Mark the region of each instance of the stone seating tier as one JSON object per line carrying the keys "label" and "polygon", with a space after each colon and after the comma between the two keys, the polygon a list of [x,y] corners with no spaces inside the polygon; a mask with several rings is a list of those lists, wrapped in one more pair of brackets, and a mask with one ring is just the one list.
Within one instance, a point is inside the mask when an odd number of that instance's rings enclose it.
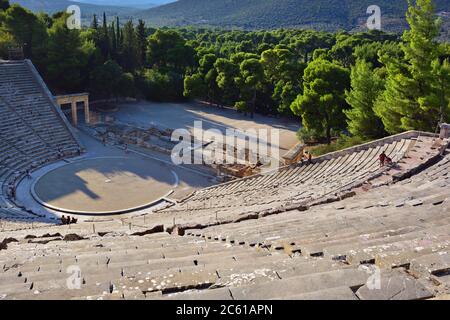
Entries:
{"label": "stone seating tier", "polygon": [[[13,218],[17,214],[11,211],[12,202],[8,201],[9,196],[8,189],[23,175],[26,170],[32,170],[58,159],[75,155],[79,152],[80,146],[70,129],[53,102],[52,97],[29,60],[22,61],[0,61],[0,200],[0,204],[3,208],[7,207],[10,212],[3,212],[1,216]],[[36,217],[26,212],[22,212],[24,216],[28,216],[31,220]],[[21,210],[15,207],[15,211]]]}

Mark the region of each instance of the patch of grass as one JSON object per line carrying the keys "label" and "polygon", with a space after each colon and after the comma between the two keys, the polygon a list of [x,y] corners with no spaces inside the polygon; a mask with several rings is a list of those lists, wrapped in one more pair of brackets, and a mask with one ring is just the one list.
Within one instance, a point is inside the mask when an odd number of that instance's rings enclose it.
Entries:
{"label": "patch of grass", "polygon": [[345,135],[341,135],[341,136],[330,144],[323,144],[311,147],[309,151],[311,152],[313,156],[320,156],[332,152],[338,151],[368,142],[368,140],[357,136],[351,137]]}

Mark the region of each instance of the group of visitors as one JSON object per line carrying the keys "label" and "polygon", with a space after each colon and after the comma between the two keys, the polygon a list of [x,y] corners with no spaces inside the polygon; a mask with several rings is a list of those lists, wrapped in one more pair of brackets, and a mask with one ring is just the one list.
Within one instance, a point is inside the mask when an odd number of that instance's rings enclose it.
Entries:
{"label": "group of visitors", "polygon": [[69,216],[65,217],[65,215],[62,215],[61,219],[59,220],[61,220],[61,224],[63,225],[76,224],[78,220],[78,219]]}

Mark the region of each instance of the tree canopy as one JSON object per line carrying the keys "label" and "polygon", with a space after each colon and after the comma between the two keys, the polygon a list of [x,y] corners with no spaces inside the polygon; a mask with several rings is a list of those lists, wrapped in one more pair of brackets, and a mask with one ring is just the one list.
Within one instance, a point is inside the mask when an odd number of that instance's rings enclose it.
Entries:
{"label": "tree canopy", "polygon": [[439,30],[439,21],[436,17],[432,0],[417,0],[416,5],[410,5],[407,14],[407,19],[410,26],[410,30],[405,31],[402,37],[403,42],[400,44],[401,56],[393,55],[388,51],[380,56],[380,60],[386,67],[386,89],[375,105],[375,111],[382,120],[386,130],[390,133],[396,133],[406,130],[417,129],[427,131],[434,131],[441,117],[441,112],[445,112],[444,118],[448,118],[448,106],[443,107],[442,103],[447,104],[449,97],[445,92],[441,92],[441,87],[437,84],[439,71],[446,66],[439,62],[439,51],[440,45],[436,40]]}
{"label": "tree canopy", "polygon": [[412,129],[434,131],[439,121],[450,121],[450,44],[437,41],[440,27],[432,0],[418,0],[409,3],[406,18],[410,28],[401,35],[374,30],[349,33],[341,31],[334,33],[300,29],[283,29],[251,31],[215,29],[199,27],[151,28],[142,21],[113,19],[105,14],[93,16],[91,25],[78,30],[69,30],[65,24],[66,13],[60,12],[53,15],[35,14],[16,4],[10,5],[8,1],[0,0],[0,58],[8,59],[8,48],[23,47],[25,57],[32,60],[54,92],[90,91],[92,98],[115,98],[127,96],[164,101],[196,99],[218,106],[232,107],[251,116],[256,113],[294,118],[303,124],[302,135],[330,141],[343,134],[350,136],[349,141],[361,141]]}
{"label": "tree canopy", "polygon": [[346,101],[352,108],[344,112],[347,118],[348,129],[351,134],[365,138],[380,138],[385,134],[383,124],[381,120],[375,113],[373,109],[374,103],[384,88],[384,84],[378,70],[373,70],[371,63],[363,60],[358,60],[355,66],[351,71],[351,89],[346,92]]}
{"label": "tree canopy", "polygon": [[330,143],[332,130],[341,130],[345,128],[345,116],[344,112],[348,107],[345,98],[344,92],[349,88],[350,82],[349,72],[343,67],[324,59],[320,58],[310,63],[305,70],[303,78],[304,84],[304,93],[298,96],[291,106],[293,113],[300,116],[306,129],[311,130],[311,129],[324,134],[328,143]]}

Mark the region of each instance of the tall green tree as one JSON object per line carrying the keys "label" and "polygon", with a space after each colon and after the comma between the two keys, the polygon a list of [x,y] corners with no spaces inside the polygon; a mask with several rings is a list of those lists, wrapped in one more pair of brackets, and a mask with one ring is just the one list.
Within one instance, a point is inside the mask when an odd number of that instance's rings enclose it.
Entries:
{"label": "tall green tree", "polygon": [[139,65],[142,66],[145,64],[147,47],[147,37],[145,23],[143,20],[139,19],[136,29],[137,42],[139,61]]}
{"label": "tall green tree", "polygon": [[417,0],[415,4],[410,1],[406,18],[411,29],[403,33],[403,43],[401,47],[404,56],[403,60],[388,54],[381,55],[380,60],[386,67],[387,76],[386,83],[386,90],[375,105],[375,111],[381,118],[387,131],[393,133],[414,129],[428,131],[434,131],[440,119],[440,113],[441,109],[440,102],[433,65],[438,57],[438,51],[439,45],[436,39],[439,33],[440,25],[435,15],[434,5],[431,0]]}
{"label": "tall green tree", "polygon": [[216,81],[218,75],[214,65],[217,59],[216,55],[211,53],[207,53],[200,59],[198,68],[196,73],[192,75],[187,75],[185,78],[185,87],[184,96],[191,98],[205,98],[208,102],[212,103],[216,102],[216,100],[219,94],[219,88]]}
{"label": "tall green tree", "polygon": [[305,64],[300,62],[290,50],[286,49],[275,48],[263,52],[260,61],[263,66],[266,79],[271,82],[274,88],[271,96],[277,105],[278,112],[285,114],[289,114],[290,110],[290,106],[297,96],[297,95],[301,93],[301,76],[303,73],[306,66]]}
{"label": "tall green tree", "polygon": [[256,108],[257,94],[263,83],[264,79],[264,70],[262,65],[258,59],[251,58],[243,61],[240,66],[240,75],[237,79],[238,85],[241,91],[241,97],[250,107],[250,114],[253,119]]}
{"label": "tall green tree", "polygon": [[195,74],[190,76],[186,76],[184,80],[184,93],[183,95],[188,98],[193,98],[204,97],[207,93],[207,89],[204,81],[201,75],[202,74],[197,73]]}
{"label": "tall green tree", "polygon": [[55,21],[49,31],[48,51],[46,60],[47,70],[47,79],[50,83],[52,87],[64,92],[72,92],[80,90],[81,83],[83,82],[83,75],[81,71],[88,62],[88,58],[84,52],[80,36],[80,31],[75,29],[71,30],[67,28],[66,20],[67,16],[63,15]]}
{"label": "tall green tree", "polygon": [[180,33],[174,30],[166,30],[160,29],[148,38],[148,60],[151,65],[157,68],[164,69],[168,71],[173,71],[179,74],[184,74],[185,70],[194,64],[195,50],[188,45]]}
{"label": "tall green tree", "polygon": [[116,30],[114,20],[111,24],[111,25],[109,28],[109,38],[111,39],[110,43],[111,45],[110,49],[110,53],[112,58],[116,59],[118,58],[117,41]]}
{"label": "tall green tree", "polygon": [[119,93],[121,90],[120,86],[123,75],[123,71],[121,67],[116,62],[112,60],[108,60],[103,64],[96,67],[92,72],[90,76],[91,78],[91,84],[93,92],[97,97],[106,98],[118,97]]}
{"label": "tall green tree", "polygon": [[441,61],[435,60],[433,64],[433,70],[436,80],[436,89],[438,93],[438,97],[440,108],[440,123],[446,122],[450,122],[450,58]]}
{"label": "tall green tree", "polygon": [[214,64],[217,74],[216,82],[218,87],[222,90],[223,94],[222,100],[225,104],[232,105],[237,101],[238,97],[239,91],[236,85],[235,79],[239,74],[239,66],[235,64],[229,60],[224,58],[218,58]]}
{"label": "tall green tree", "polygon": [[119,54],[120,54],[122,47],[123,39],[121,29],[120,21],[119,17],[116,17],[116,21],[115,25],[116,29],[117,49]]}
{"label": "tall green tree", "polygon": [[356,64],[351,71],[351,89],[346,92],[346,101],[351,107],[351,109],[343,111],[348,118],[347,122],[349,131],[354,135],[364,138],[377,138],[382,137],[385,133],[383,124],[380,118],[374,113],[374,103],[384,88],[383,80],[374,69],[373,71],[371,64],[363,60],[357,60]]}
{"label": "tall green tree", "polygon": [[290,46],[293,50],[303,57],[304,63],[308,63],[311,57],[312,51],[313,53],[316,49],[323,48],[329,48],[331,45],[331,39],[328,35],[311,30],[303,31],[299,38],[294,38],[293,42]]}
{"label": "tall green tree", "polygon": [[105,59],[108,59],[110,54],[110,44],[109,31],[107,23],[106,13],[104,11],[103,14],[102,28],[99,32],[99,46]]}
{"label": "tall green tree", "polygon": [[121,53],[121,64],[125,71],[132,71],[136,69],[139,64],[140,54],[138,44],[137,36],[134,27],[133,23],[130,19],[130,21],[126,22],[123,28],[122,52]]}
{"label": "tall green tree", "polygon": [[91,28],[95,30],[99,29],[98,28],[98,21],[97,16],[95,13],[93,16],[93,20],[91,24]]}
{"label": "tall green tree", "polygon": [[348,70],[338,65],[324,59],[316,59],[309,64],[305,71],[303,78],[303,94],[298,96],[291,106],[293,113],[302,117],[302,123],[307,130],[313,130],[321,133],[325,136],[328,143],[330,143],[332,138],[331,134],[333,129],[338,130],[343,130],[346,126],[346,120],[344,110],[348,108],[345,98],[345,90],[349,88],[350,83],[350,79]]}

